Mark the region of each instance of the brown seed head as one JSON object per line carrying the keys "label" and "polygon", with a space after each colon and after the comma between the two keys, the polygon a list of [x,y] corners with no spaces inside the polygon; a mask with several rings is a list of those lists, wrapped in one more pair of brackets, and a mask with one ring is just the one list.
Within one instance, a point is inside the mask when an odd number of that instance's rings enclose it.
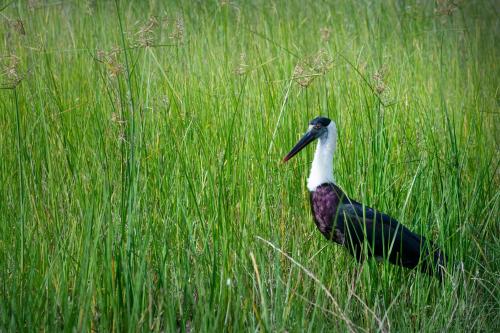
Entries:
{"label": "brown seed head", "polygon": [[23,21],[19,19],[15,19],[17,20],[13,20],[10,22],[13,29],[15,31],[21,35],[26,35],[25,29],[23,23]]}
{"label": "brown seed head", "polygon": [[13,89],[19,85],[23,78],[20,74],[19,67],[20,63],[20,59],[15,55],[12,55],[1,58],[1,64],[0,66],[1,70],[0,75],[2,83],[1,86],[6,89]]}
{"label": "brown seed head", "polygon": [[329,41],[331,33],[331,29],[326,27],[324,27],[320,29],[321,38],[323,42]]}
{"label": "brown seed head", "polygon": [[451,16],[458,8],[457,4],[453,1],[447,0],[436,0],[436,7],[434,11],[437,15],[443,16],[448,15],[446,16]]}
{"label": "brown seed head", "polygon": [[109,75],[112,78],[119,76],[123,72],[124,68],[122,64],[118,60],[118,54],[122,51],[116,47],[109,52],[102,50],[98,50],[96,53],[96,59],[105,65]]}
{"label": "brown seed head", "polygon": [[239,62],[235,68],[234,71],[235,74],[240,76],[245,74],[247,70],[248,66],[246,63],[246,55],[243,51],[240,55]]}
{"label": "brown seed head", "polygon": [[333,61],[326,51],[320,50],[315,54],[311,56],[307,57],[303,59],[295,66],[293,74],[293,78],[299,85],[303,87],[307,87],[311,84],[314,79],[323,75],[330,70],[333,64]]}
{"label": "brown seed head", "polygon": [[139,30],[136,34],[138,43],[141,46],[145,47],[152,46],[156,37],[157,31],[160,25],[159,23],[159,19],[155,16],[151,16],[148,20]]}
{"label": "brown seed head", "polygon": [[178,16],[175,22],[174,30],[173,31],[170,36],[170,38],[180,43],[182,43],[184,39],[184,30],[185,32],[184,22],[181,16]]}

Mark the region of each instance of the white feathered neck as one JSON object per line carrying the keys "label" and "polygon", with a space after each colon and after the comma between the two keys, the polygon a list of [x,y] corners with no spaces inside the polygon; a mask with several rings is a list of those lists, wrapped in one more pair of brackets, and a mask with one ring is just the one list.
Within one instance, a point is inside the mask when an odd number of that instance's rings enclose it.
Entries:
{"label": "white feathered neck", "polygon": [[309,191],[315,191],[318,186],[325,183],[334,183],[333,168],[333,157],[336,147],[337,135],[337,131],[335,123],[332,120],[327,127],[327,131],[319,139],[313,161],[309,178],[307,184]]}

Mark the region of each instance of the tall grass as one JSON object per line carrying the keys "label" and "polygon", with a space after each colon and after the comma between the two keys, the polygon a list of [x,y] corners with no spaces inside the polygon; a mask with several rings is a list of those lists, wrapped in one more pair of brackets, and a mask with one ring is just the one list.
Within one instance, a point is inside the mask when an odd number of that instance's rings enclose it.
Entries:
{"label": "tall grass", "polygon": [[[429,1],[334,2],[318,1],[305,5],[301,1],[181,2],[116,1],[89,2],[17,1],[1,5],[2,89],[0,93],[0,331],[316,331],[498,331],[500,320],[499,132],[498,5],[493,1],[435,2]],[[327,243],[312,224],[306,183],[313,147],[285,166],[279,162],[307,127],[308,120],[320,114],[333,118],[339,129],[339,145],[335,160],[335,179],[351,196],[388,213],[412,229],[439,243],[453,262],[443,282],[384,263],[366,261],[360,269],[343,248]]]}

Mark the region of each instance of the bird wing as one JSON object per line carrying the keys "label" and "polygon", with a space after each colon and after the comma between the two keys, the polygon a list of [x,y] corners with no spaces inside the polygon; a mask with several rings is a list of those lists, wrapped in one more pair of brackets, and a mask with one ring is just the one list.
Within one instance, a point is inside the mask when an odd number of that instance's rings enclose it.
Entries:
{"label": "bird wing", "polygon": [[420,254],[425,238],[412,232],[393,218],[388,215],[371,208],[353,200],[345,199],[338,209],[338,217],[341,222],[345,233],[346,245],[352,251],[360,258],[363,256],[363,247],[365,243],[368,250],[368,254],[372,256],[388,258],[390,262],[408,267],[413,267],[417,265],[420,259]]}

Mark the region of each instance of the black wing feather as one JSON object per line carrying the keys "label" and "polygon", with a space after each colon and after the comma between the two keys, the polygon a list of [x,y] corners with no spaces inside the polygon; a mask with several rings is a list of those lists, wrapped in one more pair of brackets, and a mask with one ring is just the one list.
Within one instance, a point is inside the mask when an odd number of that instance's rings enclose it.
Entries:
{"label": "black wing feather", "polygon": [[[414,233],[400,223],[395,219],[370,207],[365,206],[353,200],[346,199],[338,207],[338,221],[345,234],[345,244],[351,253],[360,260],[367,255],[372,256],[386,258],[392,263],[398,265],[409,268],[414,268],[421,262],[422,271],[431,274],[437,270],[439,265],[443,265],[444,258],[441,252],[432,244],[427,241],[424,237]],[[433,249],[435,255],[431,255],[430,249]],[[441,276],[441,270],[439,270],[438,278]],[[366,244],[366,249],[362,248]]]}

